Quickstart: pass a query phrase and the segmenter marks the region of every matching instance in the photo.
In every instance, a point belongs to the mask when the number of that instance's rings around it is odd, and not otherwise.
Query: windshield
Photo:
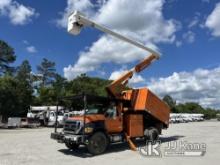
[[[109,108],[111,109],[113,109],[109,107],[116,104],[114,102],[107,100],[92,98],[94,99],[88,98],[86,102],[86,106],[83,99],[78,99],[70,100],[65,102],[66,106],[69,111],[68,117],[69,116],[80,116],[85,114],[83,113],[90,114],[105,114],[106,112]]]
[[[109,105],[105,104],[96,104],[95,103],[87,105],[87,107],[85,111],[87,115],[94,114],[105,114],[108,109],[109,109]],[[79,110],[76,110],[76,109],[72,111],[73,116],[76,115],[84,115],[84,110],[83,108]]]
[[[103,114],[104,112],[102,107],[93,107],[95,108],[90,108],[86,109],[86,114]]]

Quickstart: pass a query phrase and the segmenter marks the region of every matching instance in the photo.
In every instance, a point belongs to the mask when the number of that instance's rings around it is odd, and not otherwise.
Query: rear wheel
[[[88,151],[92,154],[95,155],[101,154],[104,153],[108,145],[108,140],[106,136],[103,132],[97,132],[95,133],[90,137],[89,142],[87,146]]]
[[[69,149],[78,149],[79,145],[80,144],[76,144],[71,142],[65,142],[66,147]]]
[[[152,127],[148,129],[145,129],[144,133],[145,137],[146,140],[153,141],[158,140],[159,136],[159,133],[157,129]]]

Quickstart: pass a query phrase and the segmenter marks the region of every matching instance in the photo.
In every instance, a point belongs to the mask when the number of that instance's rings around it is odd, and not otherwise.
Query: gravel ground
[[[76,151],[67,150],[64,144],[60,144],[55,141],[50,139],[50,133],[54,130],[51,128],[19,129],[10,130],[2,129],[0,131],[0,165],[38,165],[46,165],[50,164],[57,165],[63,164],[61,165],[75,164],[73,165],[100,164],[111,165],[115,163],[123,165],[124,164],[128,165],[151,164],[157,165],[158,164],[170,165],[174,164],[183,165],[197,164],[204,165],[212,163],[213,164],[219,164],[220,160],[220,122],[214,121],[203,121],[205,122],[200,122],[176,124],[171,124],[169,129],[163,131],[163,135],[161,137],[162,145],[161,149],[162,153],[162,157],[157,158],[153,157],[147,157],[141,156],[139,152],[131,151],[126,143],[112,145],[105,154],[93,157],[89,155],[84,147],[80,147],[80,149]],[[200,157],[168,157],[163,155],[163,151],[170,141],[186,141],[192,143],[194,142],[199,143],[206,143],[207,150],[204,156]],[[141,143],[137,144],[141,146]]]

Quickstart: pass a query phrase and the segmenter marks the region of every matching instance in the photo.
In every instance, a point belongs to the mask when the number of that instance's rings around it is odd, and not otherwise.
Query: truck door
[[[118,133],[122,131],[123,130],[122,123],[122,119],[121,115],[118,112],[116,108],[116,106],[111,106],[113,107],[108,107],[107,111],[105,113],[105,126],[107,130],[108,133]]]

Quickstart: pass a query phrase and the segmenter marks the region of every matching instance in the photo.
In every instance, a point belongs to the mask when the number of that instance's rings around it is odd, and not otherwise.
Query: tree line
[[[182,103],[178,104],[176,102],[171,96],[167,95],[163,97],[163,101],[167,103],[170,108],[170,109],[172,113],[197,113],[204,114],[204,118],[208,119],[215,118],[217,113],[219,112],[215,109],[211,108],[206,108],[202,107],[199,103],[191,102]]]
[[[9,44],[4,41],[0,40],[0,115],[2,115],[4,120],[7,120],[8,117],[12,117],[17,116],[25,117],[30,106],[31,105],[57,105],[57,97],[62,96],[68,96],[72,95],[79,94],[86,91],[88,93],[97,95],[106,96],[105,87],[111,81],[103,79],[94,77],[89,77],[85,74],[82,74],[71,81],[67,81],[66,79],[56,72],[56,63],[44,58],[40,64],[36,66],[37,73],[32,73],[32,68],[28,60],[23,61],[20,66],[12,66],[16,59],[16,55],[13,48]]]
[[[37,72],[35,75],[32,71],[32,68],[28,60],[23,61],[20,66],[12,66],[16,59],[16,55],[13,48],[9,44],[4,41],[0,40],[0,115],[2,115],[4,120],[7,120],[8,117],[18,116],[25,117],[30,106],[31,105],[57,105],[57,97],[64,96],[68,96],[78,94],[84,92],[96,95],[105,96],[107,95],[105,88],[111,81],[95,77],[89,77],[85,74],[82,74],[71,81],[67,81],[64,77],[57,73],[56,68],[56,63],[44,58],[40,64],[36,66]],[[171,107],[171,111],[179,113],[182,112],[198,112],[205,113],[209,117],[213,117],[215,111],[211,109],[205,109],[198,104],[194,103],[176,104],[174,100],[169,96],[165,96],[164,101]]]

